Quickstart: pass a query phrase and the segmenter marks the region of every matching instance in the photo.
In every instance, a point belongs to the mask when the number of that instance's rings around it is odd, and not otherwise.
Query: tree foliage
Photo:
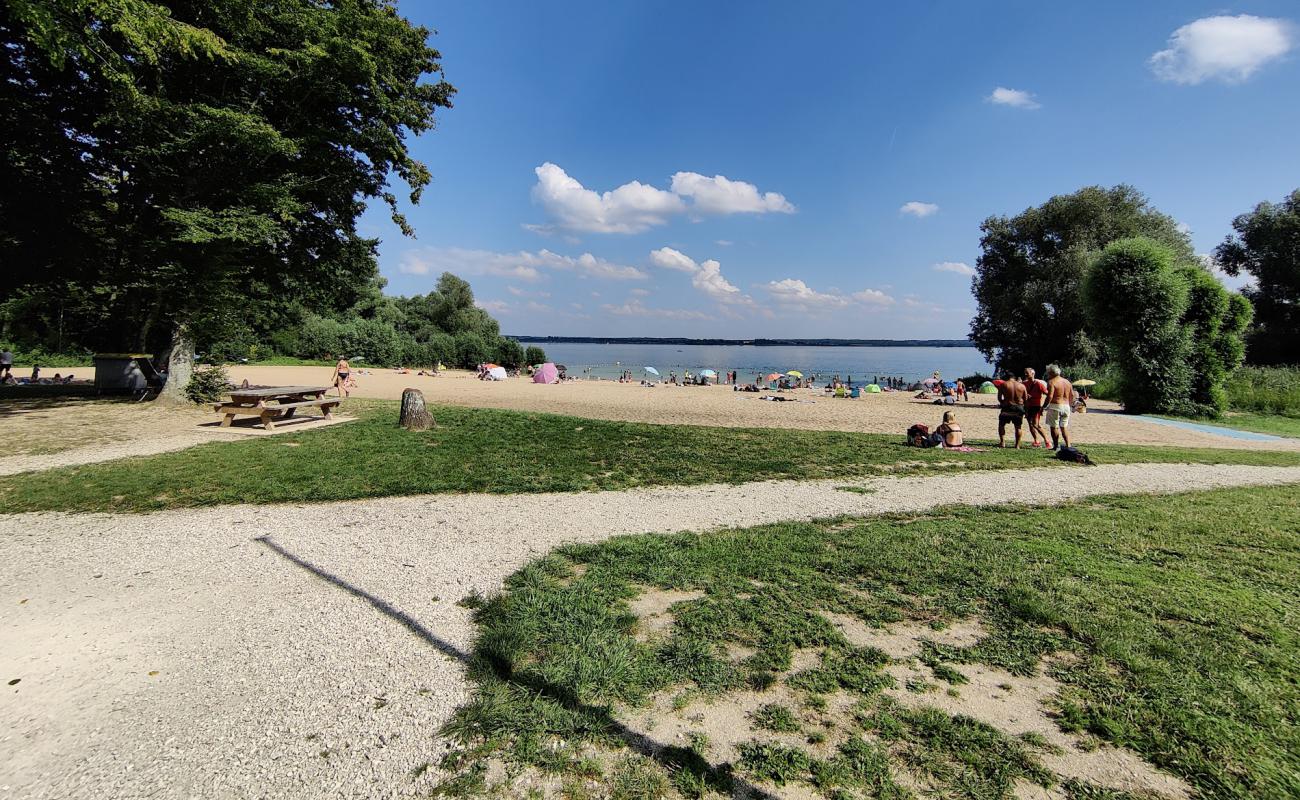
[[[1083,295],[1083,281],[1092,261],[1112,241],[1141,235],[1165,244],[1176,263],[1190,263],[1195,259],[1189,239],[1173,219],[1152,208],[1146,198],[1132,186],[1120,185],[1112,188],[1086,187],[1068,195],[1054,196],[1045,203],[1012,217],[992,216],[982,223],[981,249],[972,288],[978,305],[970,336],[983,355],[1001,368],[1017,370],[1027,366],[1043,367],[1048,363],[1092,363],[1103,359],[1095,326],[1090,324]]]
[[[449,107],[454,88],[438,77],[440,53],[427,45],[430,32],[401,18],[391,0],[245,2],[241,0],[1,0],[0,104],[8,116],[0,136],[8,186],[0,201],[0,261],[10,266],[12,297],[31,298],[40,309],[55,304],[84,346],[161,351],[177,332],[237,329],[248,312],[287,318],[351,307],[376,286],[375,241],[358,235],[355,224],[368,199],[382,199],[404,231],[409,231],[388,180],[394,174],[409,186],[409,201],[417,203],[430,174],[407,150],[406,138],[432,128],[436,109]],[[39,328],[40,314],[27,313],[24,323]]]
[[[1104,337],[1111,360],[1119,372],[1118,394],[1127,411],[1134,413],[1156,412],[1218,417],[1227,405],[1223,385],[1230,371],[1240,364],[1243,352],[1242,334],[1250,318],[1249,304],[1243,296],[1229,292],[1201,266],[1179,265],[1171,247],[1146,237],[1117,240],[1108,245],[1090,267],[1084,284],[1085,308]]]
[[[1233,223],[1235,234],[1228,237],[1216,250],[1216,259],[1223,269],[1231,275],[1249,274],[1254,280],[1254,285],[1244,290],[1254,307],[1254,324],[1249,335],[1248,359],[1253,363],[1268,364],[1297,363],[1300,359],[1300,221],[1300,189],[1296,189],[1279,204],[1266,202],[1258,205],[1252,212],[1238,216]]]

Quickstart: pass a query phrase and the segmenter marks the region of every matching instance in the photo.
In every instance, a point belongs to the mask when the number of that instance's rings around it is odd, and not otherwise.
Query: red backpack
[[[919,447],[930,447],[930,431],[927,425],[919,423],[911,425],[907,431],[907,443],[912,446]]]

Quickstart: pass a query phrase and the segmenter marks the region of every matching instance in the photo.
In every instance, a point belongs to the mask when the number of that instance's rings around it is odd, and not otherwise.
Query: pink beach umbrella
[[[533,377],[533,383],[549,384],[558,382],[558,371],[556,365],[551,362],[546,362],[539,366],[535,371]]]

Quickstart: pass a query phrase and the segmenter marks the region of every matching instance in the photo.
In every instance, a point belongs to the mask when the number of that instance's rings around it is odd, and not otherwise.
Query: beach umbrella
[[[771,373],[766,376],[765,381],[770,382],[779,380],[783,376],[778,373]]]
[[[652,375],[656,376],[660,375],[659,371],[655,368],[650,366],[644,367],[644,371]]]
[[[1073,382],[1072,385],[1076,387],[1088,387],[1093,386],[1097,383],[1093,380],[1089,379],[1080,379]]]
[[[802,378],[804,374],[799,371],[795,370],[791,370],[786,373],[786,375],[791,377]]]
[[[882,388],[878,385],[873,383],[866,386],[863,391],[870,393],[880,393]]]
[[[939,383],[939,379],[931,377],[923,380],[921,384],[928,386],[933,386]]]
[[[945,388],[956,388],[956,383],[950,381],[942,383]]]
[[[711,369],[702,369],[699,374],[704,377],[716,377],[717,373]]]
[[[534,383],[547,384],[557,383],[558,379],[558,371],[556,365],[551,362],[546,362],[537,367],[532,378]]]

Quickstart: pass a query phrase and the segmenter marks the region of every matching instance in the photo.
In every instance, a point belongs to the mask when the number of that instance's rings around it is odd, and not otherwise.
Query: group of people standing
[[[1006,427],[1013,426],[1015,447],[1020,449],[1023,434],[1022,429],[1027,422],[1031,437],[1031,447],[1048,447],[1048,431],[1051,439],[1050,449],[1054,450],[1061,446],[1070,447],[1068,425],[1075,397],[1073,385],[1062,375],[1060,367],[1050,363],[1046,369],[1046,380],[1038,379],[1034,368],[1025,368],[1020,378],[1009,372],[1002,375],[1002,382],[998,389],[999,411],[998,430],[1000,447],[1006,447]],[[1045,419],[1048,429],[1042,428]]]

